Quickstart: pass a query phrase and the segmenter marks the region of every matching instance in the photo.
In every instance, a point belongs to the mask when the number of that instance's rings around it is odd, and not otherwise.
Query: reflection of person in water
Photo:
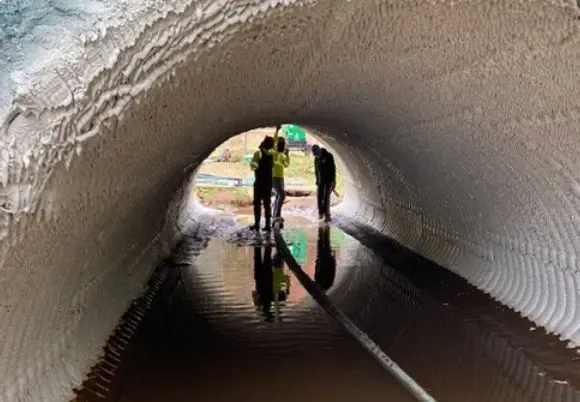
[[[322,290],[326,291],[332,287],[336,273],[336,263],[335,252],[331,249],[330,240],[330,228],[328,225],[324,225],[319,228],[318,232],[317,251],[317,256],[315,264],[315,281]]]
[[[270,321],[274,318],[271,310],[272,302],[274,304],[276,315],[279,319],[280,307],[280,302],[285,301],[290,290],[290,285],[289,276],[285,275],[282,257],[278,252],[274,257],[274,261],[272,261],[272,251],[271,246],[265,246],[264,257],[262,260],[261,247],[254,247],[254,277],[256,285],[256,290],[252,292],[255,306],[261,308],[267,320]]]
[[[274,256],[273,263],[273,295],[276,313],[276,317],[280,320],[280,302],[284,302],[287,298],[290,292],[290,279],[289,275],[286,275],[284,271],[284,266],[283,259],[278,250]]]
[[[271,247],[266,245],[263,260],[262,259],[261,247],[254,247],[254,277],[256,286],[256,290],[252,292],[255,306],[261,308],[268,322],[272,319],[271,306],[273,299],[273,275],[271,253]]]

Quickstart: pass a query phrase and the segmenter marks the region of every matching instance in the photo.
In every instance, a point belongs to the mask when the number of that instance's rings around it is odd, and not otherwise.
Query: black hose
[[[430,395],[411,377],[401,368],[387,355],[383,352],[379,346],[362,331],[340,310],[336,307],[328,297],[308,275],[303,270],[293,256],[288,248],[280,230],[280,222],[274,223],[274,231],[275,239],[278,250],[285,260],[291,270],[301,284],[316,302],[367,350],[370,354],[408,390],[417,400],[427,402],[435,402],[436,400]]]

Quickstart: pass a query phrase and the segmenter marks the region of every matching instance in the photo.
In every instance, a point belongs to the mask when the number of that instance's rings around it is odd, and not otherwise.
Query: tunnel
[[[441,0],[279,0],[43,2],[7,2],[0,3],[0,72],[2,134],[0,210],[1,230],[0,303],[0,400],[66,400],[96,360],[107,338],[132,299],[140,295],[154,267],[167,256],[182,232],[183,196],[191,186],[191,173],[221,142],[245,130],[285,122],[307,126],[337,152],[347,173],[345,201],[334,212],[368,227],[463,278],[486,294],[574,347],[580,343],[578,251],[580,195],[577,128],[580,93],[574,81],[580,66],[578,4],[570,0],[491,1]]]

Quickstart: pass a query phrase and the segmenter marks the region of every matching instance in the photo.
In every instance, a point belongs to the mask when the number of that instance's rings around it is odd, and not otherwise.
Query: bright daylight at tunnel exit
[[[316,401],[580,401],[580,138],[579,134],[580,6],[576,0],[485,1],[331,0],[0,0],[0,402],[245,400]]]
[[[241,220],[248,220],[254,223],[254,185],[256,175],[252,166],[256,152],[260,150],[261,143],[267,137],[275,138],[276,126],[250,130],[235,136],[221,144],[203,162],[197,169],[194,179],[195,190],[191,195],[203,206],[214,209],[213,213],[234,213]],[[333,156],[335,169],[334,186],[329,193],[329,205],[334,206],[344,199],[344,185],[342,170],[339,160],[339,154],[335,159],[333,149],[322,142],[306,128],[292,124],[280,124],[278,137],[284,142],[277,162],[279,167],[276,172],[272,171],[272,182],[270,194],[270,204],[273,221],[278,216],[282,216],[281,210],[290,211],[295,215],[308,212],[316,216],[318,212],[318,197],[324,198],[324,193],[317,191],[316,148],[326,148]],[[281,195],[277,202],[277,192]],[[260,217],[265,225],[265,217]]]

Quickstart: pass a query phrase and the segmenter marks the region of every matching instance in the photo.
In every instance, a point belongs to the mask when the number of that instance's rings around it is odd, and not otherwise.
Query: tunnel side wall
[[[578,111],[572,106],[580,94],[571,85],[580,66],[575,9],[548,2],[441,3],[421,2],[284,2],[255,0],[185,4],[164,12],[130,16],[82,48],[60,71],[50,66],[28,77],[33,85],[21,88],[3,127],[1,215],[0,322],[0,400],[65,400],[87,371],[128,302],[140,292],[150,272],[175,242],[174,221],[181,213],[174,200],[191,170],[227,137],[255,127],[285,121],[326,127],[326,138],[345,163],[351,178],[342,212],[385,233],[415,251],[447,267],[545,328],[579,344],[577,249],[579,196],[576,127]]]

